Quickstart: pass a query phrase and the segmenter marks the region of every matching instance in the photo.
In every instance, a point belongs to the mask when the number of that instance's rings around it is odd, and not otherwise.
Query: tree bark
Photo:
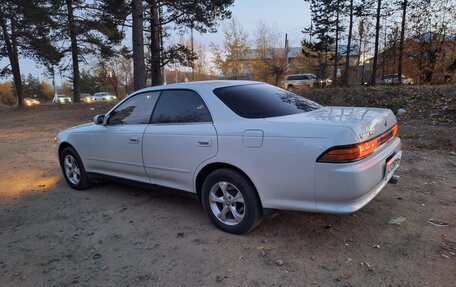
[[[144,44],[143,27],[144,23],[143,12],[142,0],[132,0],[132,12],[133,24],[132,31],[133,53],[133,69],[134,89],[135,91],[141,89],[145,87],[146,77],[145,69],[144,50]]]
[[[405,30],[406,18],[407,0],[404,0],[402,4],[402,8],[403,12],[402,16],[401,31],[399,49],[398,70],[398,84],[402,86],[402,73],[403,61],[404,41]]]
[[[66,0],[68,21],[70,37],[73,72],[73,101],[76,103],[80,102],[80,80],[79,61],[78,59],[79,49],[77,41],[77,34],[74,17],[73,0]]]
[[[377,0],[376,24],[375,41],[374,54],[372,70],[370,82],[371,85],[375,85],[376,81],[376,76],[378,52],[380,28],[381,8],[381,0]]]
[[[360,26],[365,24],[364,23],[362,20],[361,20],[359,24],[359,47],[357,63],[357,71],[356,82],[358,82],[359,76],[359,68],[361,61],[361,56],[363,51],[362,47],[364,30],[364,26]],[[361,85],[363,84],[361,78]],[[364,62],[364,58],[363,61]],[[364,63],[362,64],[364,65]]]
[[[161,71],[160,47],[160,27],[158,11],[158,6],[155,0],[150,0],[149,5],[151,21],[151,32],[150,30],[151,37],[151,41],[150,45],[151,49],[151,86],[162,85],[162,79],[160,69]]]
[[[8,31],[5,17],[2,10],[0,13],[0,23],[3,34],[8,56],[10,62],[14,80],[16,92],[17,100],[17,105],[21,107],[23,104],[23,89],[19,63],[18,56],[17,41],[15,33],[14,21],[12,13],[12,9],[8,9],[10,10],[11,35],[11,37]]]
[[[338,44],[339,38],[339,18],[340,8],[339,1],[341,0],[337,0],[336,15],[336,28],[335,47],[335,58],[334,62],[333,81],[333,87],[336,87],[337,85],[337,72],[339,64],[339,48]]]
[[[349,26],[349,30],[347,42],[346,58],[345,65],[344,82],[344,86],[348,88],[349,82],[349,78],[350,58],[351,42],[352,38],[353,20],[353,0],[350,0],[350,4],[349,9],[350,9]]]

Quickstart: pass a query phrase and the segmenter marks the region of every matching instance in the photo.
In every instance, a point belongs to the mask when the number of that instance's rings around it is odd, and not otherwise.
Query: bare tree
[[[286,51],[287,47],[285,49],[279,48],[280,44],[280,34],[278,31],[276,26],[268,25],[263,22],[259,22],[255,35],[255,50],[254,61],[251,66],[251,69],[257,79],[266,82],[270,80],[272,75],[272,82],[277,85],[279,79],[287,70],[287,57],[288,51]]]
[[[335,9],[336,13],[336,19],[335,26],[336,24],[335,35],[335,58],[334,62],[333,81],[333,86],[336,87],[337,85],[337,80],[339,61],[339,44],[340,22],[340,15],[341,9],[340,0],[337,0],[335,4],[336,5]]]
[[[224,41],[223,48],[219,48],[217,45],[211,44],[212,50],[214,57],[213,61],[219,70],[223,72],[224,76],[233,79],[239,79],[244,75],[246,60],[251,51],[248,39],[248,33],[244,31],[241,25],[236,19],[232,18],[230,22],[223,28],[224,34]]]

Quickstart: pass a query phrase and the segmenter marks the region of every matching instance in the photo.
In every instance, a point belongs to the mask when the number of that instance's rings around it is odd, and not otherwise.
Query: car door
[[[160,185],[187,191],[193,191],[193,176],[196,169],[202,162],[216,155],[217,151],[217,137],[208,108],[198,93],[190,90],[167,90],[162,92],[153,111],[151,123],[145,130],[143,141],[143,156],[146,172],[153,182]]]
[[[150,120],[153,108],[159,96],[159,92],[146,92],[134,96],[122,103],[106,116],[105,124],[95,126],[90,137],[90,149],[89,153],[90,163],[90,171],[108,175],[137,181],[150,183],[150,180],[145,171],[142,158],[142,143],[144,132]]]

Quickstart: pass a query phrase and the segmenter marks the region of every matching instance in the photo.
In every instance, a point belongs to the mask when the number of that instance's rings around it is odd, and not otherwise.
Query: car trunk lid
[[[388,109],[353,107],[326,107],[309,112],[284,116],[267,118],[265,120],[278,123],[291,124],[311,123],[325,125],[350,127],[353,130],[360,142],[374,138],[384,133],[392,128],[397,122],[396,118],[392,111]]]

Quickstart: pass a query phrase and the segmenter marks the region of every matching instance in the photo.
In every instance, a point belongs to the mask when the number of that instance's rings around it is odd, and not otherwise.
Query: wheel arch
[[[60,161],[61,154],[64,149],[68,147],[73,147],[71,148],[75,149],[74,146],[67,142],[64,142],[60,143],[60,144],[58,148],[58,157]]]
[[[201,200],[201,193],[203,184],[208,175],[217,170],[222,169],[231,169],[236,171],[240,173],[245,176],[247,180],[251,183],[254,188],[256,192],[256,195],[260,203],[260,206],[263,208],[260,195],[256,186],[249,176],[242,170],[239,168],[233,165],[228,163],[218,162],[214,162],[208,164],[201,169],[200,170],[197,175],[195,181],[195,190],[197,195]]]

